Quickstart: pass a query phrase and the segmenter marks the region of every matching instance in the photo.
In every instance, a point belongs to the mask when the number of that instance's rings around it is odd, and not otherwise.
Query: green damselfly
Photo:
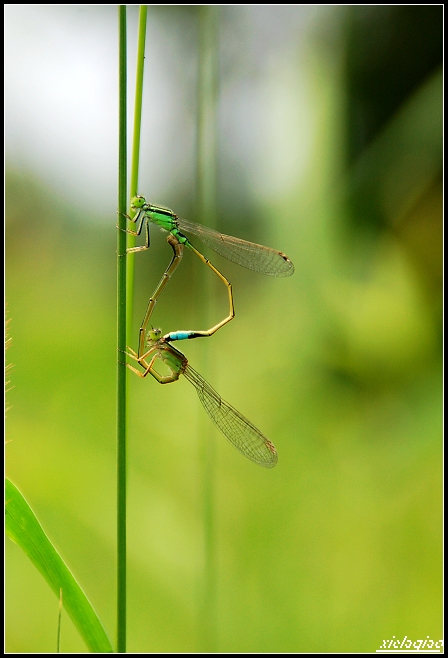
[[[191,233],[196,236],[205,244],[217,253],[231,261],[253,271],[272,276],[283,277],[292,275],[294,271],[293,263],[284,253],[264,246],[220,233],[207,227],[178,217],[171,209],[147,203],[145,197],[139,195],[131,198],[131,210],[136,213],[134,217],[126,217],[137,225],[136,231],[126,230],[131,234],[140,235],[145,225],[146,238],[145,245],[138,246],[128,249],[128,253],[140,251],[148,249],[150,245],[150,235],[149,224],[153,223],[160,226],[177,237],[180,243],[184,244],[203,260],[207,260],[193,246],[183,232]]]
[[[148,333],[146,340],[147,351],[140,357],[132,350],[128,348],[128,356],[137,361],[144,371],[141,372],[128,363],[127,367],[144,379],[149,373],[161,384],[171,383],[178,380],[181,373],[194,386],[204,408],[216,427],[220,430],[233,446],[239,450],[244,456],[262,467],[271,468],[276,465],[278,458],[276,449],[269,439],[265,436],[247,419],[231,405],[222,399],[219,395],[201,375],[190,366],[185,355],[171,345],[171,333],[163,336],[160,329],[151,329]],[[161,375],[155,369],[154,365],[157,359],[163,361],[172,373],[168,375]],[[147,363],[149,356],[151,360]]]

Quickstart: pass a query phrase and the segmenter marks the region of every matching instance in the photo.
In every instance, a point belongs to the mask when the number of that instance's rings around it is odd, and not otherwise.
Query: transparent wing
[[[246,457],[262,467],[271,468],[276,465],[278,458],[274,445],[249,421],[232,406],[222,399],[216,391],[188,364],[183,371],[184,376],[193,384],[204,407],[213,422],[229,441]]]
[[[190,221],[178,218],[179,229],[194,234],[205,244],[216,252],[229,260],[249,269],[266,275],[284,277],[292,275],[294,271],[294,266],[291,260],[282,252],[261,245],[223,234],[206,227]]]

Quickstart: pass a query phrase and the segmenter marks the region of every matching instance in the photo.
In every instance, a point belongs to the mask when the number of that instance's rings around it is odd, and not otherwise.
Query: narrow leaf
[[[21,493],[11,481],[6,478],[6,529],[8,537],[20,546],[35,566],[41,573],[59,599],[62,591],[63,605],[83,638],[90,652],[101,653],[114,652],[111,643],[94,609],[67,566],[45,533],[35,515]]]

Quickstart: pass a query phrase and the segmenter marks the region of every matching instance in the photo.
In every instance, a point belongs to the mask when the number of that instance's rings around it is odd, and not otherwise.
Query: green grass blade
[[[147,6],[141,4],[139,14],[138,43],[136,70],[136,81],[134,115],[134,122],[130,182],[130,198],[136,196],[138,192],[138,186],[140,143],[142,112],[142,106],[145,54],[146,33],[147,19]],[[133,337],[132,315],[133,309],[135,254],[128,254],[126,259],[127,265],[127,335],[126,344],[131,346]],[[130,248],[134,247],[136,242],[135,236],[127,234],[127,247]],[[134,216],[134,212],[130,211],[131,216]]]
[[[199,35],[200,39],[198,92],[197,107],[197,166],[198,220],[201,225],[213,228],[216,224],[217,207],[216,194],[216,166],[217,136],[216,132],[218,89],[218,55],[219,7],[211,5],[201,5],[199,9]],[[204,564],[199,611],[199,652],[212,653],[217,652],[217,560],[215,515],[216,460],[214,439],[208,418],[204,418],[201,427],[201,481],[204,536]],[[215,282],[210,276],[202,276],[203,320],[206,326],[210,326],[209,321],[213,314],[213,300],[215,296]],[[201,371],[210,377],[213,360],[209,356],[210,343],[206,342],[202,346]]]
[[[127,114],[126,110],[127,68],[126,5],[119,5],[119,149],[118,172],[118,222],[120,229],[117,233],[117,390],[117,653],[126,653],[126,590],[127,584],[126,561],[126,443],[126,390],[127,372],[122,355],[126,349],[126,275],[127,271],[126,256],[126,219],[123,214],[127,209]]]
[[[59,600],[61,589],[63,594],[63,605],[83,638],[89,650],[96,653],[104,653],[113,652],[113,648],[105,630],[91,604],[69,569],[47,536],[32,510],[18,489],[10,480],[6,479],[6,531],[9,538],[20,546],[35,566],[41,573]]]

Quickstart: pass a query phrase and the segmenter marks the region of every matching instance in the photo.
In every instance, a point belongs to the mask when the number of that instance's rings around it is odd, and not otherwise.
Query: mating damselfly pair
[[[142,378],[150,374],[161,384],[174,382],[182,374],[193,384],[204,407],[213,422],[224,435],[244,456],[263,467],[272,468],[277,462],[277,453],[273,444],[248,420],[231,405],[222,399],[216,391],[190,366],[186,357],[170,343],[176,341],[210,336],[235,317],[232,285],[212,263],[195,248],[184,232],[191,233],[221,256],[246,268],[269,276],[284,277],[292,275],[294,271],[293,263],[284,253],[261,245],[223,234],[199,224],[180,218],[167,208],[149,204],[143,196],[136,196],[131,199],[131,208],[135,213],[134,217],[126,217],[136,225],[136,231],[126,229],[128,233],[139,236],[145,227],[145,244],[128,249],[128,253],[146,250],[150,245],[150,224],[156,224],[169,232],[167,240],[173,250],[173,256],[158,285],[149,300],[146,312],[139,331],[138,353],[128,347],[128,356],[137,361],[142,371],[128,364],[129,368]],[[159,297],[182,260],[184,245],[189,249],[221,279],[228,289],[229,312],[226,318],[207,330],[171,332],[163,336],[160,329],[148,329],[149,320]],[[153,366],[158,359],[165,362],[172,375],[161,376]]]

